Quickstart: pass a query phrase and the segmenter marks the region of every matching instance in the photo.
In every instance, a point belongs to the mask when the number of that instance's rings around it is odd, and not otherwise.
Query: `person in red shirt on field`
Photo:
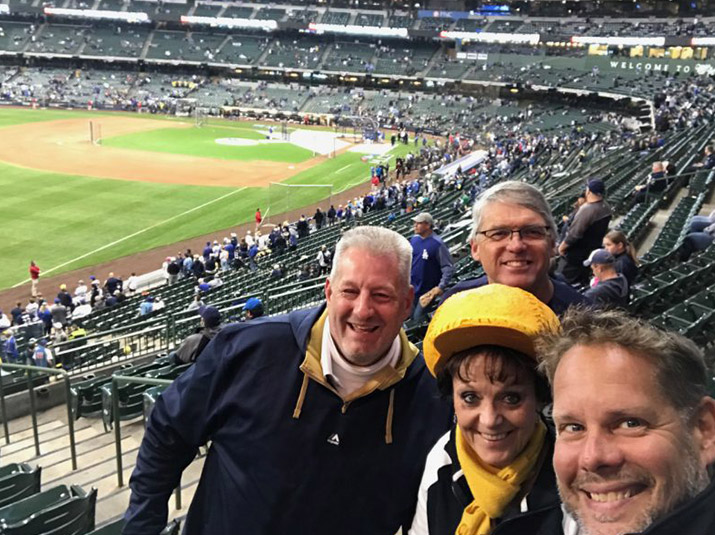
[[[31,260],[29,270],[31,281],[31,296],[36,298],[37,294],[37,286],[39,281],[40,271],[41,271],[34,261]]]
[[[259,228],[261,224],[262,220],[262,216],[261,213],[260,208],[257,208],[255,215],[255,218],[256,228]]]

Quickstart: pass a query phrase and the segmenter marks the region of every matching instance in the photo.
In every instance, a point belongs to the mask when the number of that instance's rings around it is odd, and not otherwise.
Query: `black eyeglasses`
[[[539,226],[533,225],[516,229],[504,228],[496,228],[478,232],[476,233],[483,235],[490,240],[498,242],[513,238],[513,233],[517,233],[522,241],[529,241],[533,242],[542,241],[549,235],[550,226]]]

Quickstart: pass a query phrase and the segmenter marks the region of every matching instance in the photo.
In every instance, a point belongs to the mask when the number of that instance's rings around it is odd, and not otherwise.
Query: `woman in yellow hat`
[[[424,343],[424,354],[427,365],[438,381],[441,391],[452,398],[457,422],[454,428],[439,440],[428,456],[420,488],[417,508],[410,535],[496,535],[508,526],[509,519],[559,502],[551,460],[554,439],[541,417],[541,410],[551,397],[546,379],[538,372],[534,340],[538,333],[558,328],[558,319],[549,307],[523,289],[490,283],[477,289],[461,292],[448,299],[436,312],[429,326]]]

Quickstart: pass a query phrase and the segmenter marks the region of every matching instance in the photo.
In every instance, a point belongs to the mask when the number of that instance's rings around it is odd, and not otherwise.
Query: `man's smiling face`
[[[326,294],[331,336],[343,356],[353,364],[367,366],[377,361],[387,352],[398,333],[411,308],[414,292],[409,283],[400,274],[396,255],[376,255],[363,248],[347,249],[341,257],[336,276],[326,282]]]
[[[690,425],[663,394],[657,382],[654,365],[645,358],[616,345],[576,345],[565,353],[556,370],[553,387],[554,393],[553,415],[557,430],[554,464],[563,503],[580,524],[583,535],[613,535],[639,532],[683,502],[699,493],[709,482],[705,462],[700,455],[701,450],[696,427]]]
[[[548,275],[551,255],[554,249],[554,240],[550,233],[541,241],[524,240],[515,232],[510,238],[500,241],[494,241],[479,233],[471,242],[472,257],[481,263],[490,283],[497,283],[520,288],[538,295],[539,290],[549,285]],[[516,204],[500,202],[492,202],[485,205],[482,214],[478,232],[500,228],[509,229],[519,229],[532,226],[547,226],[546,222],[540,214],[526,207]]]

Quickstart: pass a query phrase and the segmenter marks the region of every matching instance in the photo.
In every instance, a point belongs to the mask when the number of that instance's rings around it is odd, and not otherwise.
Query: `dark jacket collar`
[[[664,517],[654,523],[643,532],[628,535],[715,535],[715,479],[705,490]],[[562,526],[563,516],[561,506],[557,504],[542,509],[527,513],[513,520],[502,524],[494,531],[493,535],[522,535],[526,533],[530,535],[552,535],[563,534]]]
[[[642,535],[669,535],[673,534],[684,535],[710,535],[715,533],[715,480],[713,480],[706,489],[692,499],[684,503],[662,519],[658,520],[642,533]]]

